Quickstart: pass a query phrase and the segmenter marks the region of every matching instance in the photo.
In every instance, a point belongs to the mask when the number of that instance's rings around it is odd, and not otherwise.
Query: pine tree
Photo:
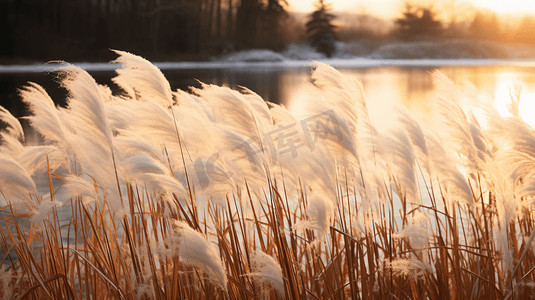
[[[309,34],[309,43],[319,52],[324,53],[327,57],[331,57],[334,53],[336,49],[335,42],[335,30],[336,26],[331,23],[335,18],[335,16],[329,13],[330,5],[325,3],[324,0],[318,0],[318,4],[316,4],[317,10],[310,15],[310,21],[306,23],[307,30],[307,34]]]
[[[398,27],[398,35],[405,40],[410,40],[415,38],[424,36],[431,37],[436,37],[442,35],[442,27],[441,22],[436,19],[436,14],[431,7],[422,7],[414,5],[408,2],[405,2],[405,9],[403,12],[403,17],[396,20],[396,23]]]

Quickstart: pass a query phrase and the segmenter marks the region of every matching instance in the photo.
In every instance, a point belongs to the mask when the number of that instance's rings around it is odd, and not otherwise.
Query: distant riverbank
[[[332,58],[337,59],[367,58],[374,59],[530,59],[535,58],[535,47],[521,44],[506,44],[488,41],[451,40],[441,41],[395,42],[374,42],[366,40],[346,43],[342,42],[335,43],[337,49]],[[317,52],[306,43],[292,43],[282,52],[260,49],[240,51],[221,56],[218,60],[229,62],[252,61],[273,61],[296,60],[319,60],[327,58],[322,54]]]
[[[420,59],[443,60],[512,59],[535,59],[535,46],[520,44],[507,44],[489,41],[452,40],[438,41],[399,42],[395,41],[385,42],[377,42],[365,40],[351,42],[336,42],[336,51],[331,58],[317,52],[305,42],[299,43],[291,43],[281,52],[264,49],[254,49],[238,51],[228,51],[224,54],[216,55],[205,53],[173,53],[162,55],[153,55],[146,58],[155,61],[184,64],[194,66],[199,62],[204,63],[217,63],[234,64],[232,63],[307,61],[368,59],[379,60],[409,60]],[[25,66],[45,64],[47,62],[21,58],[14,58],[2,57],[0,61],[0,65],[7,66],[21,65]],[[114,60],[113,51],[107,51],[110,53],[98,53],[95,57],[83,58],[68,62],[89,63],[99,63]]]

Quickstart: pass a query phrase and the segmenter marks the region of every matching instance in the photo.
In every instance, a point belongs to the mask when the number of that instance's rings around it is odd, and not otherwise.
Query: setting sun
[[[381,17],[388,18],[394,17],[399,13],[400,9],[403,5],[403,0],[360,1],[352,0],[332,0],[326,2],[331,4],[333,11],[356,11],[363,10],[370,14]],[[454,4],[465,6],[472,6],[477,9],[488,9],[500,14],[518,13],[519,14],[535,14],[535,6],[532,1],[518,0],[505,1],[499,0],[465,0],[461,1],[457,0]],[[288,0],[290,10],[302,12],[310,12],[314,10],[314,4],[318,1],[312,0]],[[417,0],[411,2],[420,3],[429,3],[438,8],[450,5],[452,1],[422,1]]]

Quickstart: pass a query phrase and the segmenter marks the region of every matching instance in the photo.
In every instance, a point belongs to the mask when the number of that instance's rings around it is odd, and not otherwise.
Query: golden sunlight
[[[520,117],[528,124],[533,127],[535,127],[535,91],[528,89],[525,84],[517,80],[506,80],[504,81],[500,80],[501,84],[498,85],[494,94],[495,96],[495,107],[499,114],[504,117],[512,116],[511,107],[511,99],[516,98],[515,93],[515,89],[520,92],[518,112]]]
[[[514,13],[531,14],[535,13],[535,6],[533,1],[518,0],[510,0],[506,1],[500,0],[472,0],[473,4],[478,8],[484,8],[489,9],[497,13]]]
[[[351,11],[355,12],[364,11],[367,13],[380,17],[389,18],[395,17],[399,12],[402,2],[403,1],[397,0],[365,1],[344,0],[330,0],[325,3],[331,4],[331,8],[335,11],[342,11],[346,12]],[[290,10],[300,12],[304,12],[306,13],[314,11],[317,0],[287,0]]]
[[[358,11],[363,9],[367,12],[380,17],[391,18],[396,16],[403,5],[403,0],[358,1],[352,0],[331,0],[325,2],[331,4],[333,10],[338,11]],[[460,2],[471,5],[478,9],[489,9],[499,14],[506,13],[535,14],[535,6],[532,1],[520,0],[511,0],[507,1],[499,0],[465,0]],[[290,10],[301,12],[314,12],[316,0],[287,0]],[[448,1],[426,1],[416,0],[412,2],[434,3],[438,7],[442,7],[442,3],[447,5]]]

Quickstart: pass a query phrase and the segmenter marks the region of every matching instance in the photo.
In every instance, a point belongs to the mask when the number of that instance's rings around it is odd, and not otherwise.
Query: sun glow
[[[473,0],[473,4],[478,8],[485,8],[493,11],[500,14],[505,13],[519,13],[526,14],[535,13],[535,6],[532,1],[518,0],[511,0],[507,1],[499,0]]]
[[[518,111],[519,116],[528,124],[533,127],[535,127],[535,91],[528,89],[521,81],[506,81],[498,85],[494,94],[495,96],[495,108],[502,117],[508,117],[513,116],[514,108],[511,100],[516,98],[515,93],[519,92]]]
[[[331,0],[325,2],[331,4],[333,11],[359,11],[363,10],[373,15],[388,18],[392,18],[399,14],[403,1],[399,0],[361,1],[349,0]],[[511,0],[507,1],[497,0],[468,0],[457,2],[473,6],[477,9],[488,9],[500,14],[516,13],[521,14],[535,14],[535,6],[532,1],[520,0]],[[287,0],[290,10],[301,12],[311,12],[315,10],[314,4],[318,2],[314,0]],[[435,6],[439,8],[451,1],[436,1]],[[433,3],[433,1],[415,1],[418,3]]]
[[[343,0],[330,0],[325,3],[330,4],[333,11],[344,12],[352,11],[354,12],[365,11],[365,12],[379,17],[390,18],[394,17],[399,11],[401,1],[395,0],[367,1]],[[308,13],[314,11],[315,9],[316,0],[288,0],[289,9],[293,11]]]

